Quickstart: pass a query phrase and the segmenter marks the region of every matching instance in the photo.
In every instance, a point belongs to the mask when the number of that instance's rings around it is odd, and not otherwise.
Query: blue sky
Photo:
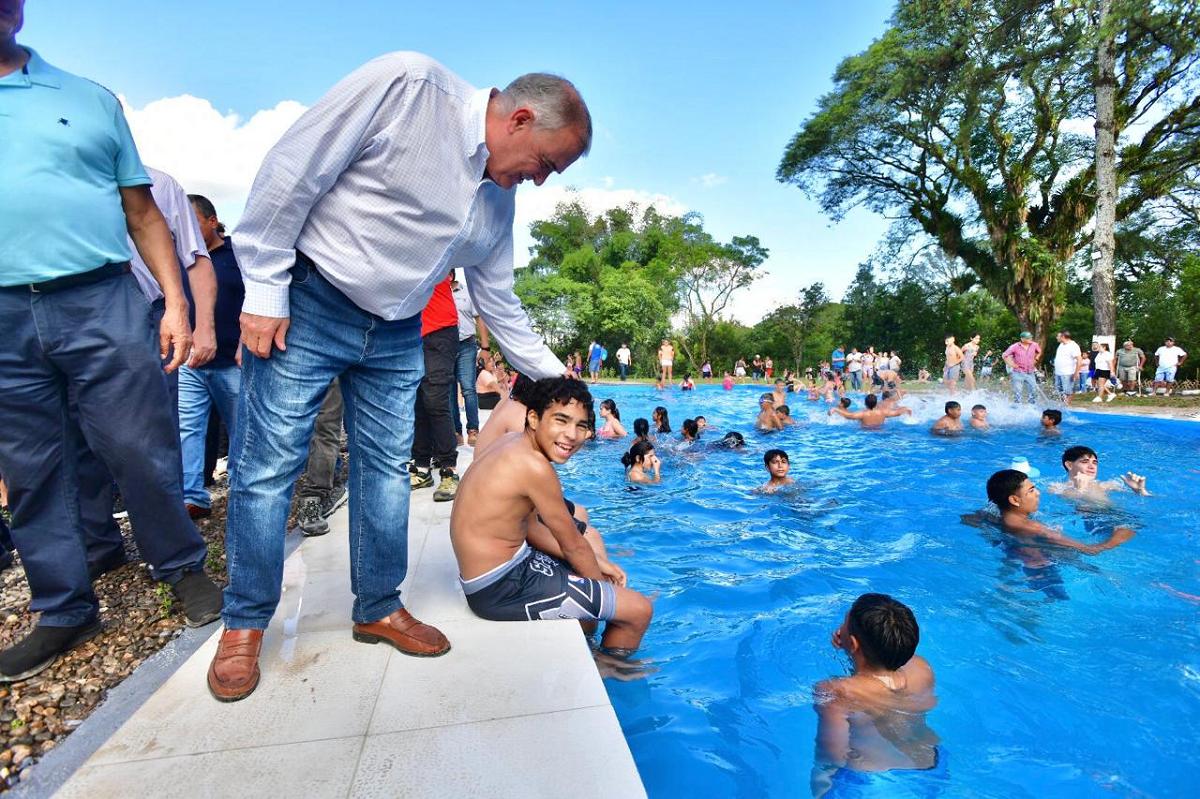
[[[769,275],[735,304],[734,313],[748,323],[819,279],[838,297],[887,226],[883,219],[858,211],[836,227],[797,189],[777,183],[773,176],[787,141],[827,89],[840,59],[861,50],[883,31],[892,5],[883,1],[731,3],[412,3],[347,0],[343,2],[210,2],[27,0],[25,29],[18,38],[56,65],[103,83],[126,100],[145,160],[174,173],[188,189],[221,172],[223,188],[213,188],[221,215],[234,221],[260,153],[247,141],[274,137],[300,109],[254,118],[288,100],[308,106],[339,78],[376,54],[403,49],[427,52],[476,85],[502,85],[520,73],[543,69],[563,74],[580,86],[598,129],[591,155],[541,189],[522,187],[518,196],[524,222],[552,207],[566,185],[584,189],[590,203],[662,195],[664,205],[702,212],[708,229],[720,238],[753,233],[770,249]],[[185,95],[207,101],[206,114],[187,116],[180,105],[154,102]],[[214,124],[207,149],[190,138]]]

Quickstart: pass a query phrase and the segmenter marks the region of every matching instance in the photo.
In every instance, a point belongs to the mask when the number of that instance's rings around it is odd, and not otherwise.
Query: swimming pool
[[[991,432],[941,440],[928,434],[945,396],[914,397],[912,422],[890,421],[882,432],[861,431],[856,423],[827,420],[825,406],[794,395],[793,414],[803,425],[770,435],[751,431],[759,387],[657,392],[646,386],[594,386],[594,399],[615,398],[626,427],[661,403],[669,409],[675,435],[684,419],[703,413],[714,428],[706,440],[736,429],[748,437],[744,452],[664,451],[663,486],[627,492],[618,458],[629,443],[596,441],[561,469],[567,495],[587,506],[634,587],[656,597],[656,618],[640,652],[657,670],[638,682],[605,681],[650,797],[807,797],[816,728],[811,689],[817,680],[849,673],[848,661],[828,641],[853,599],[867,591],[890,593],[913,608],[921,627],[920,653],[936,670],[940,702],[928,722],[942,738],[943,769],[861,776],[836,786],[829,796],[1059,797],[1195,795],[1200,774],[1200,643],[1197,636],[1200,613],[1200,424],[1068,412],[1060,440],[1039,439],[1036,408],[1012,408],[1001,395],[958,397],[966,408],[983,397],[996,426]],[[1113,513],[1139,530],[1133,542],[1093,557],[1061,557],[1059,590],[1046,592],[1007,559],[994,531],[963,525],[959,516],[985,506],[985,478],[1021,454],[1042,471],[1039,486],[1060,478],[1060,452],[1075,443],[1098,450],[1102,479],[1131,469],[1147,476],[1151,498],[1119,494]],[[766,480],[761,455],[769,446],[787,449],[802,490],[792,497],[755,495],[752,489]],[[1092,541],[1076,508],[1063,499],[1044,492],[1039,518]]]

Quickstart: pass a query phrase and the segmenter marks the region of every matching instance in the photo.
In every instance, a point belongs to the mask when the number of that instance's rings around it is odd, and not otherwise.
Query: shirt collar
[[[489,100],[493,89],[486,88],[477,90],[471,97],[467,109],[467,123],[464,127],[464,144],[467,156],[473,159],[480,153],[485,164],[489,154],[486,144],[486,114]]]
[[[58,69],[50,65],[41,58],[36,51],[29,47],[22,47],[30,55],[26,65],[16,74],[23,74],[28,83],[57,89],[61,88],[61,80]]]

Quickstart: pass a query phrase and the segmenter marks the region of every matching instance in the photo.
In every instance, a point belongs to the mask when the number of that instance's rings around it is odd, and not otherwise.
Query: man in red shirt
[[[411,469],[412,489],[431,487],[434,482],[432,470],[438,468],[440,480],[433,496],[434,501],[452,501],[456,495],[459,479],[456,473],[457,451],[453,422],[449,412],[451,391],[455,380],[455,366],[458,349],[458,314],[451,287],[452,271],[435,289],[421,316],[423,349],[425,369],[417,394]]]

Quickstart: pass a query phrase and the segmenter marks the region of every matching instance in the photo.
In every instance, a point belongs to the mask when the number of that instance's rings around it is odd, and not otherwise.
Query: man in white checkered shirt
[[[551,173],[561,173],[590,148],[591,118],[577,89],[565,79],[543,74],[523,75],[503,90],[476,89],[427,56],[402,51],[376,58],[338,83],[294,124],[267,156],[255,180],[237,234],[246,292],[241,322],[244,349],[242,402],[232,448],[237,464],[231,488],[226,542],[230,583],[225,593],[224,630],[208,676],[209,689],[217,700],[236,702],[258,686],[261,639],[279,600],[289,499],[324,391],[334,376],[341,381],[350,451],[350,546],[355,640],[389,644],[407,654],[435,657],[451,647],[441,632],[414,619],[403,607],[398,588],[406,573],[409,478],[404,466],[412,446],[415,395],[423,370],[419,317],[435,286],[453,267],[467,269],[477,311],[511,362],[533,379],[567,372],[534,331],[513,290],[513,226],[515,186],[528,179],[540,186]]]

